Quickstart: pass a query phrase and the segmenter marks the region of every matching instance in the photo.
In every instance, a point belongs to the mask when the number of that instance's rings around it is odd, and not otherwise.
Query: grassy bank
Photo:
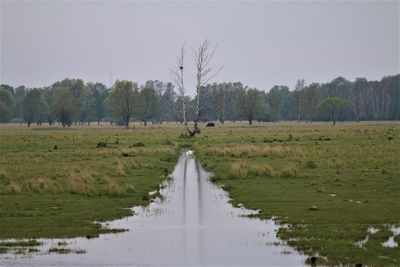
[[[149,201],[148,192],[155,190],[172,170],[177,158],[179,150],[174,141],[178,135],[176,127],[139,127],[129,130],[113,127],[75,127],[68,129],[62,129],[55,127],[33,127],[29,129],[24,126],[2,125],[0,132],[0,239],[10,238],[65,237],[85,236],[92,237],[101,233],[119,231],[115,229],[104,229],[96,222],[114,219],[130,215],[132,211],[128,207],[145,204]]]
[[[213,180],[230,192],[234,204],[243,203],[247,208],[261,209],[260,217],[265,218],[275,217],[289,227],[280,229],[279,236],[293,246],[309,255],[320,254],[318,262],[331,265],[362,263],[371,266],[400,266],[400,248],[385,248],[380,244],[394,234],[389,229],[389,225],[400,225],[400,123],[364,123],[359,124],[343,124],[333,127],[327,124],[300,125],[294,124],[285,124],[262,126],[235,126],[207,129],[196,139],[196,154],[205,168],[215,174]],[[357,245],[357,241],[364,240],[368,234],[368,241],[363,245]],[[375,233],[368,233],[369,226],[380,230]]]

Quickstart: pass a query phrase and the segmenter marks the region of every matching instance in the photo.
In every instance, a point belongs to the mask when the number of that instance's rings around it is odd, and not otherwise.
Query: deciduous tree
[[[121,121],[126,128],[129,128],[129,124],[130,120],[133,115],[134,111],[135,91],[138,91],[138,87],[137,84],[130,81],[125,80],[121,81],[117,80],[114,85],[108,98],[108,104],[111,111],[113,115],[117,120]]]

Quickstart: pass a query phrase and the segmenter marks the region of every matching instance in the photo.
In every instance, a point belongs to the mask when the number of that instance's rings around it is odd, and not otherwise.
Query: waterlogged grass
[[[381,245],[393,234],[390,230],[390,225],[400,225],[400,123],[377,123],[341,124],[334,127],[327,124],[299,124],[282,123],[250,127],[241,125],[220,127],[205,129],[201,135],[196,137],[195,146],[196,154],[205,168],[214,173],[213,181],[229,191],[234,204],[242,203],[248,208],[261,209],[260,218],[275,218],[287,227],[281,228],[278,235],[292,246],[309,255],[319,255],[317,263],[331,265],[363,263],[369,266],[400,266],[400,247],[390,248]],[[364,240],[367,235],[369,240],[362,246],[357,246],[357,241]],[[380,230],[376,233],[372,234],[367,231],[372,226]],[[394,238],[399,241],[399,235]]]
[[[18,254],[35,252],[40,251],[35,247],[37,247],[43,244],[44,243],[33,239],[30,240],[26,240],[10,241],[1,241],[0,244],[0,254],[9,253],[14,253]]]
[[[172,170],[179,154],[179,148],[174,140],[177,139],[178,133],[176,127],[141,127],[128,130],[114,127],[79,127],[60,130],[54,127],[34,127],[30,129],[24,127],[2,125],[0,131],[0,239],[15,238],[34,238],[41,237],[54,238],[83,236],[94,237],[107,232],[117,232],[122,229],[105,229],[98,222],[119,218],[133,214],[129,207],[146,204],[150,199],[148,192],[155,190]],[[99,142],[106,145],[98,146]]]
[[[66,254],[74,253],[77,254],[82,254],[86,253],[86,251],[82,249],[74,249],[63,247],[51,247],[48,251],[48,253]]]

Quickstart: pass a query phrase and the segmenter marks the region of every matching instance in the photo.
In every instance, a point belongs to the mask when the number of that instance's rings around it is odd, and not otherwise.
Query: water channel
[[[78,238],[64,240],[69,248],[85,250],[84,254],[75,254],[39,253],[27,255],[0,255],[0,265],[9,266],[304,266],[305,257],[286,245],[275,236],[279,226],[272,220],[262,220],[245,216],[257,212],[243,208],[233,207],[229,202],[229,198],[226,192],[209,180],[209,173],[202,169],[199,162],[192,156],[183,153],[178,162],[172,174],[172,178],[162,186],[160,190],[161,198],[157,198],[148,207],[133,207],[136,215],[107,223],[108,227],[129,229],[129,231],[116,234],[106,234],[94,239]],[[59,239],[50,240],[44,239],[44,249],[56,246]]]

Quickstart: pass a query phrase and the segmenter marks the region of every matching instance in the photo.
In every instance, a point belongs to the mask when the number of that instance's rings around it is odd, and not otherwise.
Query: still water
[[[108,227],[129,229],[130,231],[116,234],[106,234],[94,239],[78,238],[65,240],[71,249],[83,249],[87,252],[83,254],[56,254],[40,253],[27,256],[21,255],[6,255],[0,256],[0,265],[9,266],[189,266],[303,266],[305,257],[286,245],[276,237],[278,226],[271,220],[262,220],[245,216],[257,213],[243,208],[233,207],[229,202],[228,194],[219,187],[210,182],[208,173],[204,171],[196,159],[183,153],[172,174],[172,179],[164,184],[160,190],[163,199],[158,198],[147,207],[133,207],[136,215],[107,223]],[[45,244],[43,250],[56,246],[60,240],[43,240]]]

